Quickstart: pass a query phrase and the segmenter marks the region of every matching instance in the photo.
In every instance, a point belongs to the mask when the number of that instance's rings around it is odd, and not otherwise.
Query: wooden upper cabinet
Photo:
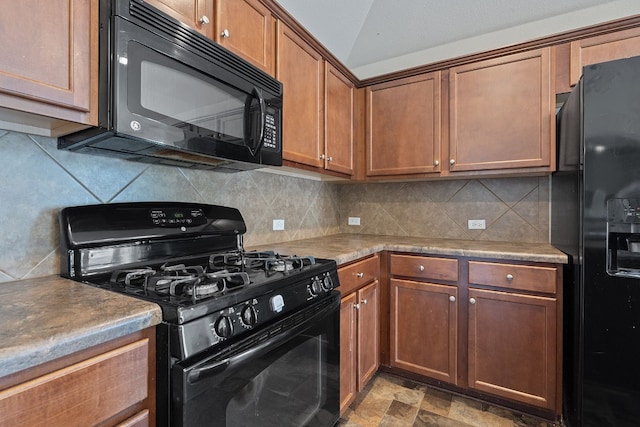
[[[213,0],[146,0],[146,2],[176,19],[195,30],[210,38],[213,38],[214,25],[213,6]]]
[[[555,88],[553,79],[551,47],[463,65],[451,68],[449,75],[449,156],[448,162],[450,172],[465,171],[500,170],[522,168],[535,168],[539,171],[552,171],[554,162],[555,126]]]
[[[324,96],[324,62],[322,56],[283,22],[277,21],[277,47],[276,78],[282,82],[284,95],[283,104],[283,159],[294,162],[320,168],[325,164],[322,158],[324,143],[323,126]]]
[[[366,145],[367,157],[366,176],[380,176],[435,173],[440,172],[440,138],[441,134],[440,79],[440,71],[374,85],[367,88],[366,113]]]
[[[354,169],[354,103],[355,89],[353,84],[341,73],[334,67],[327,63],[325,75],[325,142],[324,153],[325,169],[349,175],[353,175]]]
[[[22,0],[17,2],[3,1],[0,5],[0,41],[0,88],[0,107],[90,125],[97,125],[97,54],[98,32],[98,0],[52,0],[44,2],[36,0]],[[4,115],[0,113],[0,120],[4,120]]]
[[[215,40],[224,47],[237,54],[269,74],[274,76],[274,50],[275,38],[274,33],[275,21],[269,9],[257,0],[216,0],[216,29]]]
[[[570,84],[575,86],[582,74],[582,67],[589,65],[619,59],[640,55],[640,28],[634,28],[626,30],[607,34],[583,39],[571,43],[570,60]]]

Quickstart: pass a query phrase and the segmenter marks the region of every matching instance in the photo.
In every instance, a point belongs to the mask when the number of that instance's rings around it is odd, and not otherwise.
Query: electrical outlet
[[[360,221],[360,217],[348,217],[348,225],[361,225]]]
[[[285,220],[283,219],[274,219],[273,222],[273,230],[276,231],[281,231],[285,229]]]
[[[484,219],[474,219],[472,220],[468,220],[468,229],[482,230],[486,229],[486,223]]]

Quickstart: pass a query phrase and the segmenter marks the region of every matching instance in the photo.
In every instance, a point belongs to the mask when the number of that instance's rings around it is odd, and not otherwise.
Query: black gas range
[[[94,286],[156,303],[162,308],[163,322],[157,329],[157,412],[158,425],[185,426],[216,425],[265,425],[271,421],[280,425],[332,425],[338,415],[339,382],[339,300],[337,268],[335,261],[304,256],[244,250],[242,240],[247,228],[239,211],[230,207],[192,203],[166,202],[136,202],[68,207],[60,211],[62,276]],[[276,411],[279,404],[290,404],[300,398],[298,416],[289,419],[290,411]],[[282,368],[300,370],[291,379]],[[244,402],[250,389],[254,403]],[[201,422],[211,417],[220,422],[211,424]],[[226,370],[233,363],[241,371]],[[291,390],[281,385],[291,382]],[[308,341],[301,337],[316,337]]]

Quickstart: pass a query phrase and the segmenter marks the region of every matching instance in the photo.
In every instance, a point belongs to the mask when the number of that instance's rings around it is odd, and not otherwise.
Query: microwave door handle
[[[254,148],[250,145],[252,126],[251,120],[248,121],[245,126],[245,144],[254,156],[259,151],[263,141],[265,124],[266,122],[266,109],[264,99],[258,89],[254,87],[250,95],[245,102],[245,117],[251,119],[251,105],[253,99],[257,99],[260,107],[260,119],[259,136]]]

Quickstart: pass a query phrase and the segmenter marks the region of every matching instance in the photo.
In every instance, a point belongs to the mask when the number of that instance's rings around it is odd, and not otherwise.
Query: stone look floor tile
[[[513,412],[507,409],[491,405],[431,388],[423,384],[384,373],[378,373],[358,396],[338,423],[337,427],[538,427],[561,427],[561,423],[551,423],[535,417]]]

